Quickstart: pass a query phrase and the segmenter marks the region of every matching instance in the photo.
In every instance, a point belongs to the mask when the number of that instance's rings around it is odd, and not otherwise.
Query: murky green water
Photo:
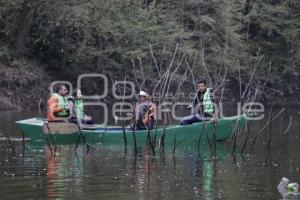
[[[80,146],[75,153],[75,145],[58,146],[58,153],[52,157],[47,146],[35,146],[27,141],[24,149],[20,138],[21,134],[14,125],[14,120],[35,116],[37,113],[0,112],[0,119],[0,145],[0,199],[130,199],[256,199],[281,199],[276,187],[283,175],[294,181],[300,182],[300,157],[299,132],[300,128],[298,108],[292,108],[287,111],[282,118],[278,118],[272,126],[273,141],[277,141],[278,134],[284,132],[289,122],[289,116],[293,115],[292,127],[290,132],[283,139],[276,148],[272,147],[270,151],[266,150],[266,146],[262,143],[268,136],[264,132],[259,138],[259,142],[253,149],[247,148],[243,155],[239,154],[239,147],[235,154],[231,155],[231,149],[227,150],[222,142],[217,144],[217,158],[210,158],[210,147],[202,147],[200,154],[194,149],[184,148],[184,144],[176,150],[173,156],[171,148],[167,148],[163,151],[157,150],[156,155],[152,156],[151,152],[145,147],[139,147],[137,156],[135,156],[133,148],[129,147],[125,155],[123,146],[109,146],[97,145],[97,150],[91,150],[86,155],[86,146]],[[10,145],[4,138],[8,134],[17,141],[11,141],[15,147],[15,157],[13,157]],[[264,122],[255,122],[250,129],[250,134],[255,134],[262,126]]]

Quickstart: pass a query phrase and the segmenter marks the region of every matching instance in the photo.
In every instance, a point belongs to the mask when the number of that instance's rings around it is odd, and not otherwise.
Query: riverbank
[[[38,105],[42,103],[44,106],[49,93],[48,88],[52,81],[62,79],[59,77],[66,77],[66,81],[76,82],[76,80],[70,80],[69,74],[60,74],[56,77],[54,72],[50,73],[42,64],[24,59],[14,61],[9,64],[0,64],[0,110],[38,110]],[[291,106],[300,105],[300,84],[296,77],[285,80],[282,84],[274,85],[266,84],[263,95],[260,100],[266,104],[271,104],[272,102],[274,91],[277,96],[276,104]],[[225,80],[225,88],[222,101],[226,103],[233,104],[239,100],[239,83],[235,77],[231,76]],[[185,92],[192,91],[193,86],[188,80],[183,84],[182,91]],[[103,101],[108,103],[116,101],[111,94],[111,88],[109,88],[109,94]],[[155,85],[155,78],[151,81],[147,80],[148,84],[150,87]],[[113,77],[119,77],[120,81],[124,78],[117,72]],[[175,94],[176,87],[170,89],[171,92],[173,89]],[[253,89],[253,96],[255,93],[255,89]],[[107,82],[110,83],[111,79]]]
[[[0,64],[0,110],[28,110],[37,109],[37,105],[41,98],[45,98],[47,95],[47,86],[50,81],[50,77],[44,69],[36,63],[25,60],[19,60],[9,65]]]

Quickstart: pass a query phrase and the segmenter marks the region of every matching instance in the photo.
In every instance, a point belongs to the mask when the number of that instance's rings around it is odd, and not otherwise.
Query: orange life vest
[[[155,116],[155,106],[152,104],[151,103],[149,110],[146,112],[145,113],[143,116],[142,122],[146,125],[150,123],[150,122],[154,120]]]

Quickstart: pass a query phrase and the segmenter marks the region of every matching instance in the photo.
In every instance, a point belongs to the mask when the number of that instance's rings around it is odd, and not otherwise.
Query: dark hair
[[[74,89],[73,90],[73,97],[77,98],[77,91],[80,89],[76,88]]]
[[[58,84],[56,87],[56,92],[58,93],[61,88],[62,90],[62,87],[66,87],[66,85],[64,84]]]
[[[202,79],[198,81],[197,84],[199,84],[203,83],[204,85],[208,85],[207,84],[206,80]]]

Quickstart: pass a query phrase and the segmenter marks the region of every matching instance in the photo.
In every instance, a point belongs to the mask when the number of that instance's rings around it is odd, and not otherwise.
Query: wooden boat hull
[[[191,125],[184,126],[176,125],[170,125],[164,128],[162,127],[148,131],[149,130],[141,130],[133,132],[132,130],[126,129],[125,133],[128,145],[134,144],[134,134],[136,139],[137,144],[145,144],[149,135],[153,138],[156,137],[156,141],[160,142],[164,141],[166,145],[173,145],[175,140],[178,142],[198,143],[200,137],[202,142],[203,141],[211,140],[215,135],[216,140],[224,140],[229,138],[234,132],[237,126],[242,127],[246,124],[246,117],[242,115],[240,116],[226,117],[218,120],[215,124],[209,122],[195,123]],[[69,133],[65,131],[64,133],[50,131],[51,134],[45,134],[45,129],[44,120],[41,118],[33,118],[29,119],[23,120],[16,122],[17,126],[22,130],[25,136],[31,138],[31,140],[38,141],[53,140],[49,137],[51,136],[56,144],[65,144],[76,143],[80,135],[79,128],[76,132],[73,127]],[[82,132],[88,143],[118,144],[124,144],[124,133],[122,129],[123,128],[110,126],[109,127],[99,126],[95,129],[83,129]],[[163,136],[165,140],[162,140]]]

